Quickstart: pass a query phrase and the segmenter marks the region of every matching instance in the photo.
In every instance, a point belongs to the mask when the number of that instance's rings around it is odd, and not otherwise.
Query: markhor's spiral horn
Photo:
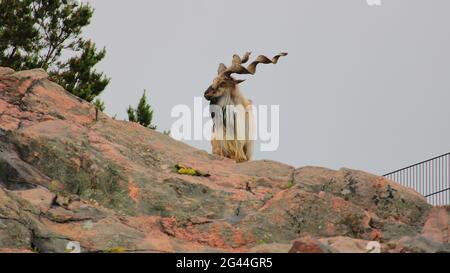
[[[242,64],[248,62],[251,52],[244,53],[242,60],[236,53],[233,57],[232,65],[228,68],[222,71],[221,74],[223,76],[229,76],[233,74],[249,74],[254,75],[256,72],[257,65],[261,63],[264,64],[277,64],[280,57],[289,55],[286,53],[281,53],[275,56],[271,59],[263,55],[259,55],[256,60],[251,63],[246,67],[242,66]]]

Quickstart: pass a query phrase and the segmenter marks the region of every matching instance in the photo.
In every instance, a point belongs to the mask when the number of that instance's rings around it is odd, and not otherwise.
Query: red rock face
[[[431,208],[419,194],[380,177],[348,169],[342,169],[337,171],[314,167],[295,168],[284,164],[266,160],[237,164],[232,160],[208,154],[134,123],[114,120],[102,113],[95,119],[95,106],[73,96],[48,79],[42,70],[15,72],[10,69],[0,68],[0,220],[0,251],[22,251],[63,252],[69,241],[79,241],[83,251],[176,252],[286,252],[290,249],[295,252],[340,252],[361,250],[365,242],[375,240],[383,243],[383,251],[440,251],[448,246],[448,208]],[[192,176],[177,174],[175,167],[176,163],[190,167],[210,176]]]
[[[330,248],[323,244],[313,237],[305,236],[294,241],[292,247],[289,251],[289,253],[330,253],[332,252]]]
[[[442,207],[437,207],[433,208],[428,217],[425,223],[422,234],[433,241],[448,244],[450,243],[450,206],[446,206]]]

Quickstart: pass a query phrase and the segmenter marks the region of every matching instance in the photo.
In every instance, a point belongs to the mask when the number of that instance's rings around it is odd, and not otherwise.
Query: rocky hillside
[[[51,81],[43,70],[17,71],[0,67],[0,252],[64,252],[69,241],[79,241],[84,252],[321,252],[366,252],[368,240],[381,242],[383,252],[427,252],[450,251],[449,237],[450,207],[431,207],[418,193],[380,177],[351,169],[332,170],[316,167],[295,168],[284,164],[266,160],[237,164],[230,160],[208,154],[134,123],[114,120],[100,112],[97,118],[94,106],[73,96]],[[180,165],[193,169],[181,175],[177,169]]]

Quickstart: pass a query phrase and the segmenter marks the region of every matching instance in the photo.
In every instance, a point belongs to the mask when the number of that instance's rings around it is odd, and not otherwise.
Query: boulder
[[[450,244],[450,206],[443,206],[441,207],[436,207],[432,209],[427,218],[423,227],[422,236],[429,238],[430,240],[444,244]]]
[[[387,251],[433,251],[438,248],[427,248],[431,242],[443,249],[448,241],[448,208],[433,208],[416,192],[378,176],[350,169],[333,170],[316,167],[296,168],[269,160],[259,160],[238,164],[231,160],[201,151],[136,123],[115,120],[100,112],[97,120],[95,105],[74,96],[49,79],[46,73],[39,69],[17,72],[8,68],[0,68],[0,251],[64,252],[68,246],[79,243],[82,252],[249,252],[314,252],[363,251],[366,241],[380,241]],[[195,176],[178,173],[175,166],[183,166],[205,175]],[[425,237],[426,247],[414,247],[422,242]]]
[[[289,251],[289,253],[331,253],[332,251],[328,246],[322,243],[318,240],[312,237],[308,236],[304,236],[294,241],[293,245]]]
[[[380,244],[375,241],[369,241],[358,239],[340,236],[337,237],[325,238],[320,239],[319,241],[324,244],[328,246],[336,252],[343,253],[379,253],[380,249]]]

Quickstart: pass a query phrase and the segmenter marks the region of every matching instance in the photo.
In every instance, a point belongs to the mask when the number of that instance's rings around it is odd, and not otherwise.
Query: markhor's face
[[[223,79],[215,79],[213,82],[204,93],[204,95],[205,99],[209,101],[215,98],[218,98],[224,95],[227,91],[232,90],[235,86],[236,84],[233,79],[230,79],[227,78]]]

